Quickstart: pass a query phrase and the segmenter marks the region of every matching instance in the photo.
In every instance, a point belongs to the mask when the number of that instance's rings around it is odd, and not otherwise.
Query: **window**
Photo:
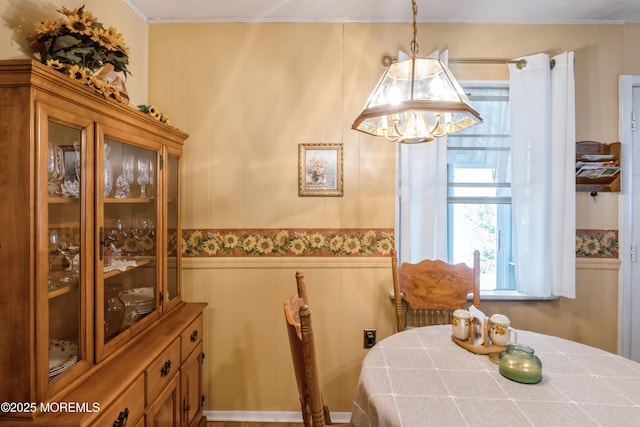
[[[448,262],[453,263],[463,262],[472,265],[474,249],[480,250],[481,278],[481,290],[515,289],[515,279],[512,254],[511,183],[509,96],[509,82],[479,83],[461,83],[473,105],[483,117],[483,123],[448,136],[447,157],[447,216]]]

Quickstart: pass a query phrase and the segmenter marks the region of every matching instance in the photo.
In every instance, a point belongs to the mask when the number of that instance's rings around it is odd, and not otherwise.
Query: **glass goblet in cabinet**
[[[109,229],[108,236],[109,244],[110,242],[111,256],[112,260],[119,260],[123,250],[124,241],[127,236],[127,232],[126,231],[122,220],[118,218],[114,218],[112,222],[111,228]]]
[[[150,183],[149,174],[149,159],[138,159],[137,164],[137,169],[138,175],[137,182],[140,186],[140,198],[147,198],[146,191],[146,186]]]
[[[70,283],[78,281],[79,275],[75,268],[75,258],[79,253],[80,247],[71,243],[67,241],[61,241],[59,245],[59,252],[63,254],[69,263],[70,267],[67,273],[61,280],[63,282]]]
[[[55,144],[49,143],[48,147],[47,162],[48,184],[48,193],[49,197],[57,196],[56,185],[56,180],[57,182],[59,172],[57,158],[57,148]]]
[[[59,256],[59,238],[57,230],[49,230],[48,235],[48,263],[49,267],[48,272],[48,290],[55,290],[57,287],[52,278],[51,273],[53,261]]]
[[[73,143],[74,151],[74,167],[76,179],[77,179],[79,183],[81,179],[81,145],[79,141],[77,141]]]
[[[115,198],[126,198],[130,197],[130,186],[134,180],[134,157],[130,155],[124,155],[122,161],[122,173],[117,177],[116,182],[116,191]]]
[[[153,159],[149,161],[149,184],[151,188],[149,196],[150,198],[154,198],[155,187],[155,164]]]
[[[127,183],[130,185],[134,182],[134,165],[135,160],[134,156],[129,155],[125,155],[123,158],[123,174]]]

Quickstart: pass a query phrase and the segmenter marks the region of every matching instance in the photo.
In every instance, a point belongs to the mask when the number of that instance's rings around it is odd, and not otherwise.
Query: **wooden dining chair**
[[[411,313],[412,327],[440,324],[451,324],[453,319],[453,311],[464,307],[467,301],[469,293],[473,294],[473,305],[480,307],[480,276],[479,251],[475,250],[473,260],[473,268],[463,263],[450,264],[440,260],[432,260],[426,259],[414,264],[405,262],[398,266],[396,251],[392,251],[392,268],[394,291],[394,301],[395,305],[398,331],[406,330],[407,313]]]
[[[307,296],[306,285],[304,279],[304,273],[301,271],[296,271],[295,275],[296,279],[296,283],[298,295],[304,302],[304,304],[309,304],[309,301]]]
[[[300,402],[304,427],[321,427],[327,425],[334,425],[331,420],[329,408],[324,404],[320,389],[313,331],[311,317],[311,311],[309,307],[303,273],[298,270],[296,278],[298,293],[293,295],[283,303],[285,317],[290,347]]]

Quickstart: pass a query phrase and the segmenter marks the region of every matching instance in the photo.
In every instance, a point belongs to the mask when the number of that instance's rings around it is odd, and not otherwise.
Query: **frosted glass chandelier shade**
[[[448,68],[438,59],[413,57],[403,61],[392,63],[385,71],[361,112],[352,125],[352,129],[376,136],[381,136],[393,142],[410,143],[428,142],[482,122],[481,116],[471,105],[468,98]]]

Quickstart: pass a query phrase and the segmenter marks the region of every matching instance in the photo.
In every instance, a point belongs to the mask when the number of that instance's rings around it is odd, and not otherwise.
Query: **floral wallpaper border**
[[[185,229],[182,233],[182,254],[187,257],[206,257],[297,256],[318,257],[341,256],[361,256],[378,257],[389,256],[394,244],[394,229],[202,229]],[[618,230],[576,229],[576,258],[618,258]]]
[[[576,229],[576,257],[599,258],[618,258],[618,230],[603,230],[581,229]]]
[[[367,256],[376,257],[389,256],[394,245],[394,238],[393,229],[207,229],[203,230],[193,229],[185,229],[182,233],[182,252],[185,257],[232,257],[255,256],[313,256],[317,257],[338,256]]]

